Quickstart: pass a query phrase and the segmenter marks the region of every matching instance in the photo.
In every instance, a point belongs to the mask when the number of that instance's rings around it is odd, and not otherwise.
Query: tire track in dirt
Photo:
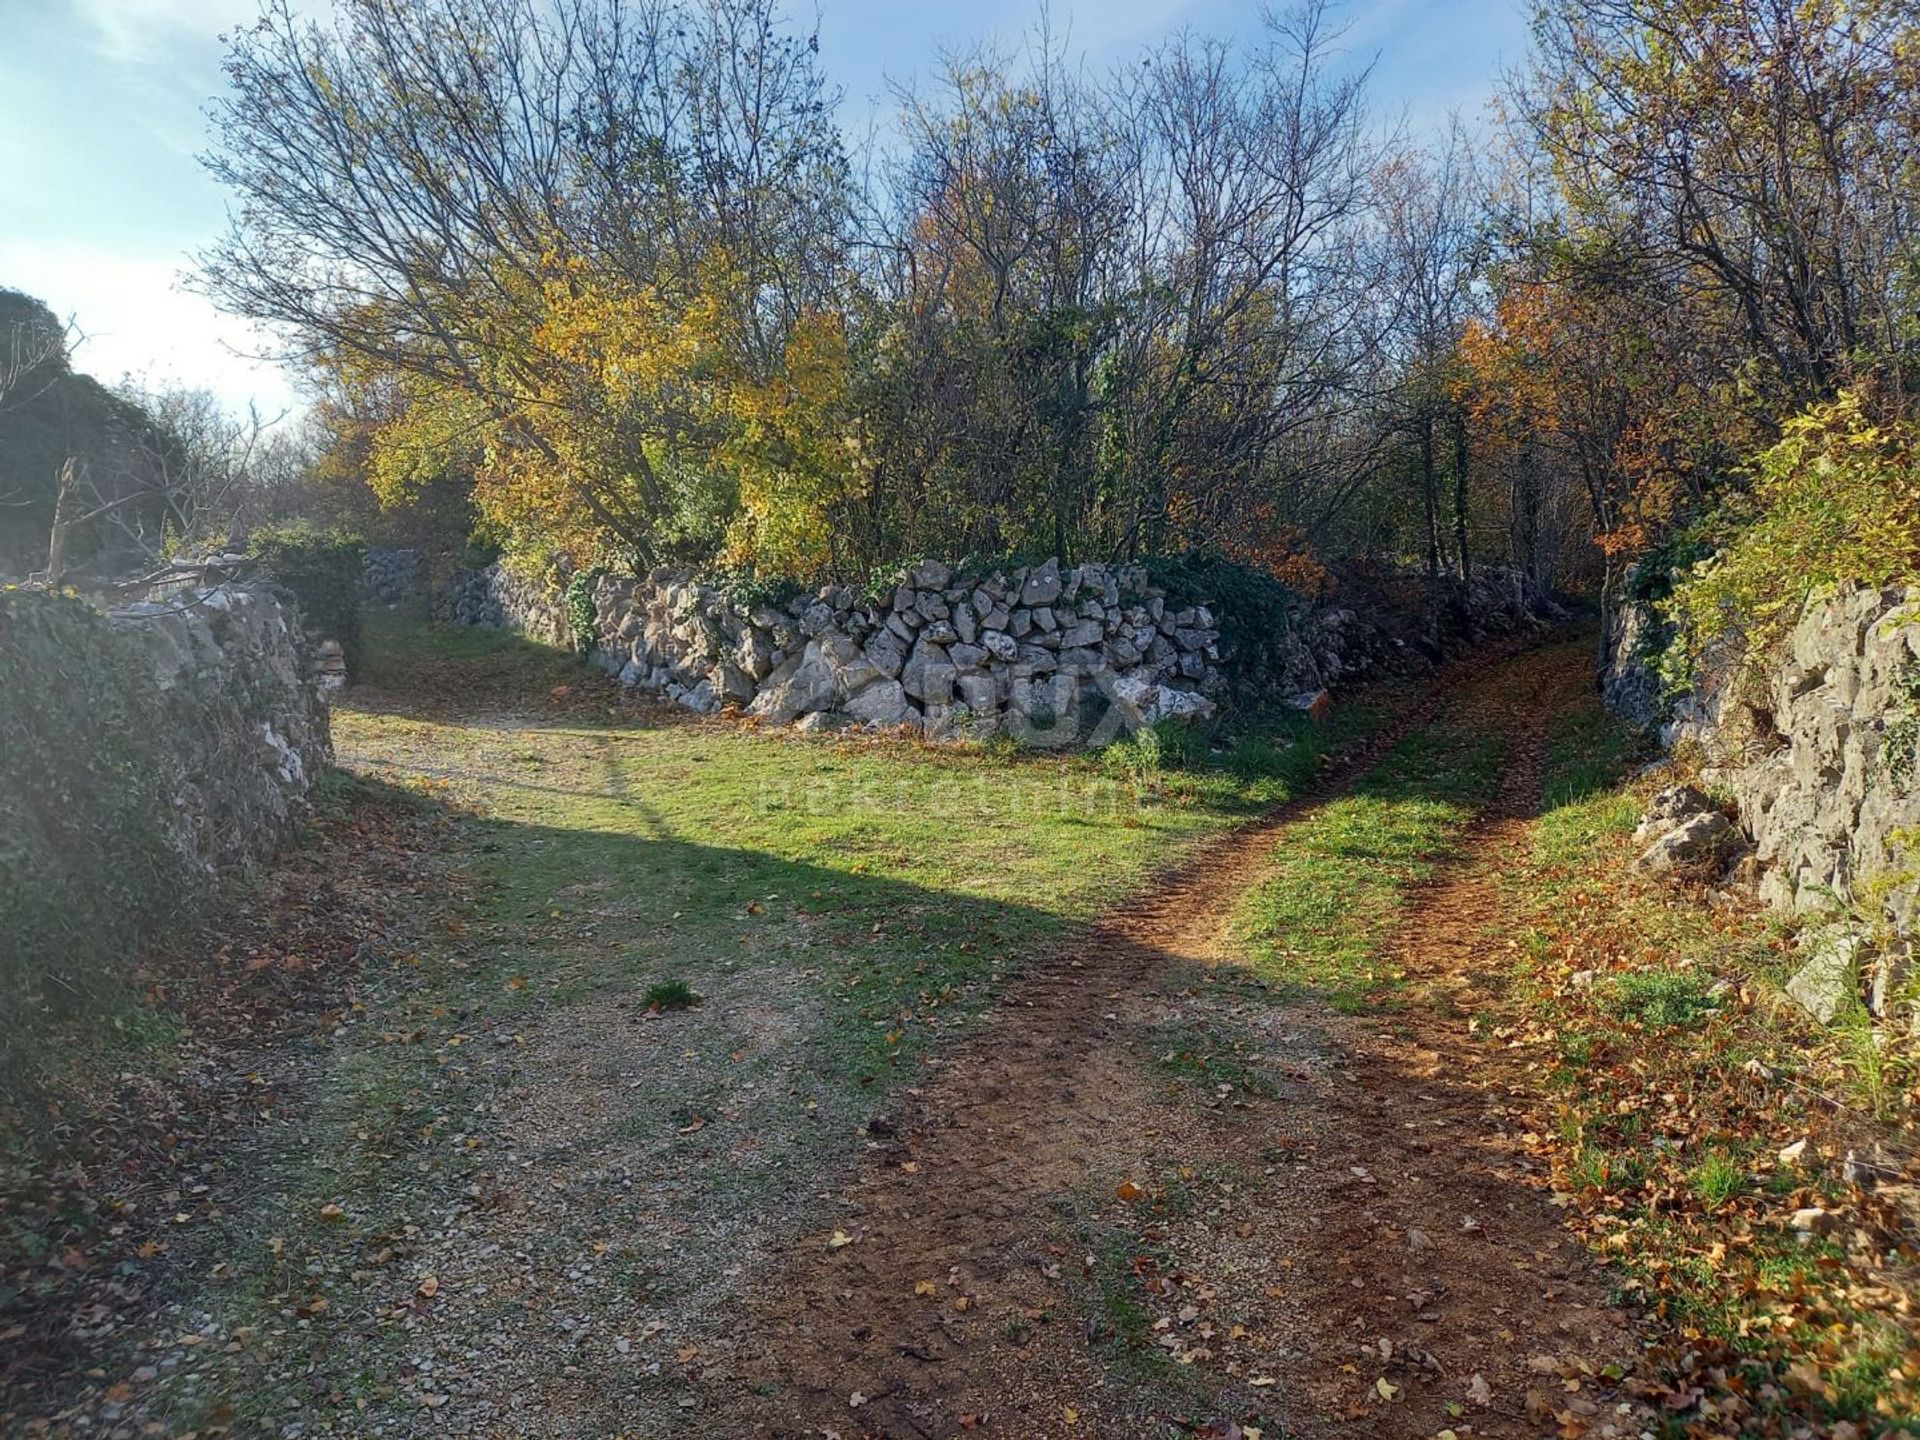
[[[1574,703],[1591,680],[1581,647],[1560,646],[1524,657],[1505,672],[1508,685],[1475,693],[1463,721],[1506,731],[1510,750],[1498,793],[1452,858],[1412,897],[1388,949],[1417,998],[1389,1016],[1322,1016],[1321,1025],[1346,1061],[1292,1118],[1312,1144],[1313,1163],[1283,1213],[1293,1218],[1275,1237],[1290,1253],[1303,1345],[1291,1374],[1299,1432],[1428,1438],[1449,1426],[1462,1436],[1632,1435],[1642,1427],[1601,1370],[1630,1368],[1637,1349],[1627,1316],[1607,1303],[1608,1284],[1560,1223],[1545,1175],[1520,1142],[1530,1097],[1528,1078],[1502,1063],[1497,1037],[1473,1035],[1474,1012],[1494,997],[1511,955],[1503,870],[1527,842],[1540,802],[1551,719]],[[1399,1403],[1377,1404],[1365,1386],[1391,1373]]]
[[[1500,661],[1487,657],[1453,668],[1427,695],[1309,792],[1211,846],[1129,905],[1099,923],[1010,993],[993,1019],[940,1067],[938,1078],[911,1095],[911,1112],[879,1126],[870,1160],[833,1204],[830,1233],[805,1236],[790,1267],[763,1288],[758,1312],[743,1318],[765,1356],[747,1375],[768,1398],[748,1405],[760,1434],[912,1437],[956,1434],[967,1416],[991,1412],[994,1433],[1050,1434],[1070,1405],[1100,1415],[1101,1363],[1084,1345],[1046,1347],[1046,1361],[1005,1337],[1005,1326],[1060,1297],[1042,1280],[1048,1197],[1086,1180],[1095,1154],[1105,1170],[1133,1162],[1149,1174],[1200,1142],[1196,1120],[1171,1116],[1156,1102],[1131,1045],[1154,1007],[1153,983],[1178,961],[1213,961],[1235,902],[1271,868],[1275,838],[1286,827],[1343,792],[1404,737],[1432,723],[1451,695]],[[1090,1424],[1076,1433],[1119,1434]]]

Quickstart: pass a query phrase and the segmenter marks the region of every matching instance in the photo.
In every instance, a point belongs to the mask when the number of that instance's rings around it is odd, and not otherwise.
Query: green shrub
[[[78,599],[9,587],[0,591],[0,982],[14,1011],[3,1079],[12,1084],[28,1067],[45,1022],[120,1008],[129,959],[145,929],[168,919],[194,890],[196,879],[169,840],[169,762],[155,739],[169,724],[167,700],[154,682],[150,665],[95,609]]]
[[[1142,562],[1151,583],[1165,592],[1168,603],[1178,609],[1205,604],[1213,614],[1220,633],[1219,644],[1228,683],[1239,698],[1260,695],[1270,674],[1285,665],[1285,643],[1310,600],[1265,571],[1208,551],[1191,551],[1177,555],[1148,557]]]
[[[362,605],[365,543],[348,532],[321,530],[306,524],[292,524],[255,532],[248,549],[264,574],[294,594],[299,604],[305,629],[321,638],[335,640],[342,646],[349,678],[358,676],[363,655]]]
[[[673,978],[651,984],[644,993],[644,1002],[649,1009],[658,1012],[665,1012],[687,1009],[699,1004],[700,998],[685,979]]]
[[[1920,576],[1920,421],[1877,422],[1869,415],[1865,396],[1854,390],[1788,420],[1781,439],[1750,462],[1750,488],[1726,502],[1705,527],[1704,537],[1718,547],[1713,557],[1694,564],[1657,609],[1676,626],[1684,643],[1669,650],[1668,679],[1684,684],[1710,653],[1730,642],[1746,656],[1762,656],[1783,640],[1809,602],[1848,581],[1881,587]]]
[[[564,595],[574,649],[579,653],[586,654],[594,650],[600,642],[597,627],[598,620],[594,592],[599,582],[608,572],[602,565],[574,572],[566,585]]]
[[[718,582],[729,594],[741,609],[749,611],[760,608],[780,610],[805,588],[797,579],[787,576],[754,574],[749,572],[724,572],[716,577]]]

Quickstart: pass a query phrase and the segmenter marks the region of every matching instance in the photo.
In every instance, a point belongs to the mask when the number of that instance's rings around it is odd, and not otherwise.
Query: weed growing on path
[[[1403,976],[1380,952],[1414,887],[1426,880],[1497,788],[1503,745],[1496,733],[1444,723],[1406,738],[1346,794],[1330,802],[1281,835],[1275,875],[1246,898],[1236,923],[1256,973],[1296,992],[1317,994],[1343,1013],[1355,1014],[1395,1000]]]

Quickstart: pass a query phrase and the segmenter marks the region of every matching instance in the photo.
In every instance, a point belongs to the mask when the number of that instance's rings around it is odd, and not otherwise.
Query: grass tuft
[[[689,982],[681,978],[674,978],[650,984],[644,994],[644,1002],[649,1010],[659,1012],[686,1010],[699,1004],[701,998],[693,989]]]

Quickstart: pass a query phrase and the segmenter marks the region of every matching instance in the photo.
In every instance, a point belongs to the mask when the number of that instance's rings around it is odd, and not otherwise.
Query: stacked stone
[[[1068,569],[1052,559],[1038,565],[964,578],[940,562],[922,562],[877,600],[863,601],[846,587],[828,586],[779,606],[743,606],[723,587],[684,575],[658,571],[643,581],[604,579],[595,593],[601,664],[627,684],[655,691],[702,713],[733,703],[767,723],[816,728],[911,726],[935,738],[979,737],[1005,729],[1054,743],[1082,740],[1112,717],[1108,728],[1212,714],[1220,681],[1217,624],[1206,607],[1176,608],[1148,584],[1142,569],[1091,564]]]
[[[398,605],[420,593],[425,583],[425,556],[419,549],[368,547],[364,557],[363,596],[368,602],[385,605]]]
[[[434,598],[434,617],[444,623],[462,624],[491,629],[510,629],[547,644],[566,648],[572,644],[571,627],[561,589],[546,581],[523,578],[496,562],[483,569],[462,574]]]
[[[187,591],[165,600],[136,603],[111,612],[110,618],[172,704],[172,721],[157,735],[169,770],[175,847],[207,871],[256,859],[286,841],[315,781],[332,762],[325,656],[305,637],[291,598],[271,587],[234,585]]]

